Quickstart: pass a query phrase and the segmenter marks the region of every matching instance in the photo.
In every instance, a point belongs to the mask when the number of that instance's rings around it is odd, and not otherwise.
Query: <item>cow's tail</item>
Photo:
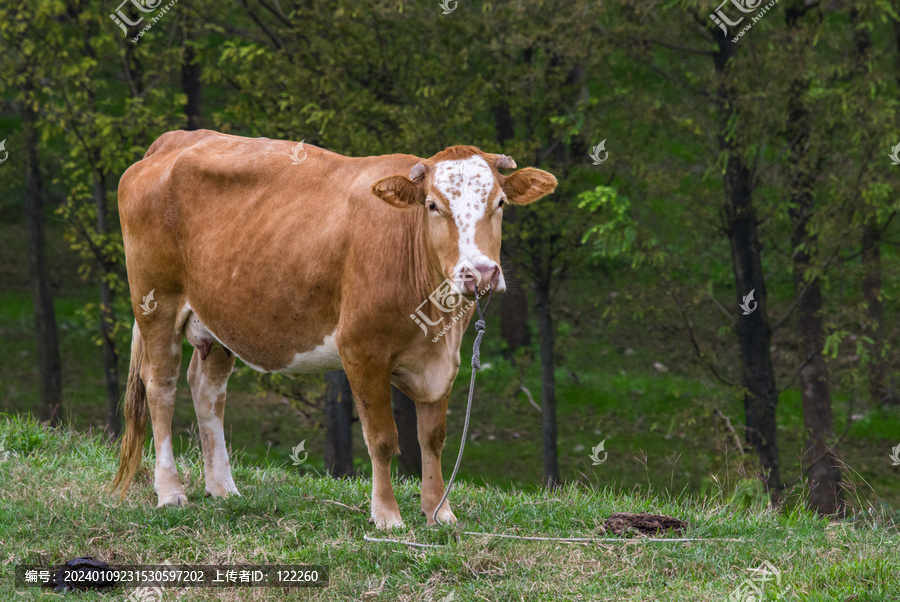
[[[123,500],[141,462],[148,418],[148,407],[146,391],[144,384],[140,377],[140,373],[144,350],[142,338],[136,322],[133,329],[130,365],[124,403],[125,431],[121,441],[121,448],[119,465],[117,473],[111,487],[112,492],[120,488],[120,495]]]

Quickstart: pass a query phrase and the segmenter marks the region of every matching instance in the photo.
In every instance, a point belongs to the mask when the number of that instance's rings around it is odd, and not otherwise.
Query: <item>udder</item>
[[[205,326],[194,312],[190,312],[184,327],[184,334],[189,343],[200,352],[201,360],[205,360],[211,351],[214,345],[218,345],[222,347],[229,356],[232,352],[219,342],[209,329]]]

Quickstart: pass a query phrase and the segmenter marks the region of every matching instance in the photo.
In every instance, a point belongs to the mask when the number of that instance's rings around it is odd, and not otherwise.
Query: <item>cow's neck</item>
[[[365,250],[363,257],[370,260],[363,263],[365,270],[377,269],[379,273],[369,276],[376,280],[388,278],[387,287],[378,289],[385,307],[400,307],[406,316],[413,316],[413,320],[421,318],[420,311],[427,316],[427,339],[434,337],[442,328],[437,324],[446,325],[463,309],[465,303],[460,303],[450,312],[444,312],[430,299],[446,279],[438,264],[430,259],[425,233],[424,211],[414,208],[400,210],[384,205],[369,205],[371,212],[355,214],[360,228],[369,232],[362,246]],[[428,348],[458,350],[462,334],[469,319],[464,315],[461,320],[462,324],[452,327],[439,339],[442,344]],[[410,320],[410,325],[418,338],[422,333]]]
[[[404,265],[406,269],[405,280],[410,289],[414,291],[419,299],[425,301],[445,279],[438,265],[430,260],[425,235],[423,215],[421,211],[415,209],[402,212],[407,226],[401,229],[406,238],[404,246],[405,250]]]

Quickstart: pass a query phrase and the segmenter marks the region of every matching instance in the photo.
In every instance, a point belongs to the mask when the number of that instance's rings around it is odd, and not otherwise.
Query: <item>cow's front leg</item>
[[[345,362],[345,368],[360,418],[364,437],[372,464],[372,484],[371,521],[380,529],[385,529],[404,526],[391,483],[391,461],[393,456],[399,452],[398,435],[391,409],[390,370],[386,365],[376,369],[364,363]]]
[[[444,494],[441,463],[441,453],[446,439],[446,413],[449,401],[449,395],[435,403],[416,403],[418,435],[422,458],[421,507],[427,518],[427,525],[434,525],[434,511]],[[447,499],[438,511],[437,518],[443,524],[454,524],[458,521],[451,510]]]

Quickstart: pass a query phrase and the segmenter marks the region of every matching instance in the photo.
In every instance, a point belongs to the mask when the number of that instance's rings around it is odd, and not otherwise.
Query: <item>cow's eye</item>
[[[428,203],[428,209],[432,211],[437,211],[437,204],[433,201]]]
[[[503,198],[502,198],[499,200],[498,207],[502,207],[505,203],[507,201]]]

